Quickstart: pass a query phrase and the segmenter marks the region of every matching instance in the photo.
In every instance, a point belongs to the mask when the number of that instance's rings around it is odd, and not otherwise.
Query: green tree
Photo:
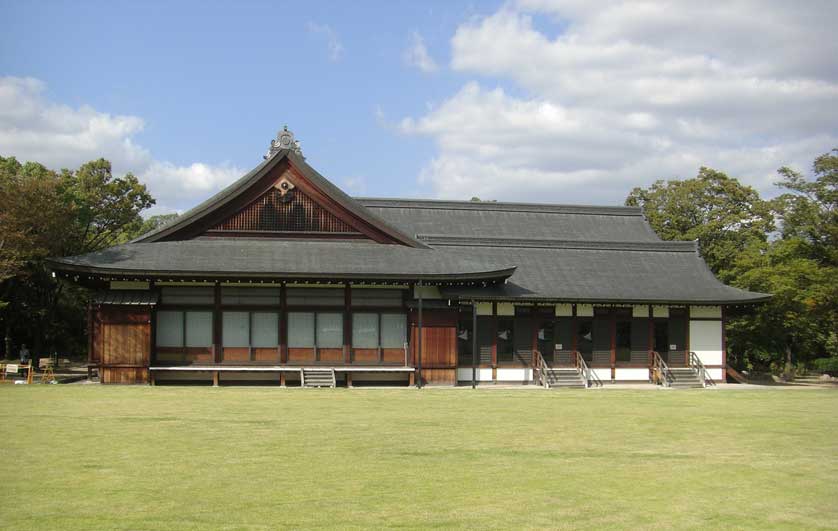
[[[37,163],[21,164],[13,158],[0,158],[0,297],[5,336],[5,353],[9,356],[12,336],[19,337],[18,342],[29,342],[34,345],[36,356],[46,347],[72,348],[83,342],[83,309],[86,299],[84,291],[72,284],[54,280],[44,265],[44,258],[85,253],[106,247],[139,230],[143,222],[139,212],[155,203],[146,189],[132,174],[121,177],[113,177],[110,163],[102,159],[82,165],[77,171],[54,172]]]
[[[648,188],[634,188],[624,203],[629,206],[640,206],[653,229],[663,240],[698,240],[701,253],[713,272],[724,281],[730,281],[732,268],[737,256],[750,246],[764,244],[774,227],[771,204],[761,199],[757,191],[718,171],[702,167],[695,178],[683,180],[658,181]]]

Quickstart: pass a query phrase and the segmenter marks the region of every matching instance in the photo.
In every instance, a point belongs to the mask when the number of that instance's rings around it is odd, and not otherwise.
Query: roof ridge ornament
[[[302,154],[299,141],[294,139],[294,134],[288,130],[288,126],[284,125],[282,130],[277,131],[276,139],[272,140],[268,151],[263,158],[267,160],[273,157],[277,153],[282,150],[290,150],[302,157]]]

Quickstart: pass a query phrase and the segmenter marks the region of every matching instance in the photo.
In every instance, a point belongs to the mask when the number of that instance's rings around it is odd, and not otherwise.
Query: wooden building
[[[726,306],[759,302],[769,296],[725,286],[714,277],[698,254],[696,242],[669,242],[658,239],[638,208],[509,203],[353,198],[341,191],[307,164],[288,130],[282,130],[260,166],[170,224],[126,244],[93,253],[50,261],[55,273],[96,290],[89,309],[90,363],[99,370],[102,384],[196,380],[229,382],[252,380],[292,385],[435,384],[539,383],[548,387],[656,379],[674,385],[722,380],[725,362],[724,323]]]

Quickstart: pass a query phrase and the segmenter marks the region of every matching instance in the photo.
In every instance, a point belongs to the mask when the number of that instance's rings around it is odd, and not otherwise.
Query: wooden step
[[[336,386],[335,377],[335,373],[333,369],[302,369],[302,382],[304,387],[311,388],[328,387],[333,388]]]

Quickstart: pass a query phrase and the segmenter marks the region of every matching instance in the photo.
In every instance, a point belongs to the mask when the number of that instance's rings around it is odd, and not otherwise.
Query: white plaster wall
[[[573,315],[572,304],[557,304],[555,308],[555,316],[564,316],[569,317]]]
[[[577,304],[577,316],[582,317],[593,317],[593,305],[587,304]]]
[[[514,382],[532,381],[532,370],[529,368],[497,368],[497,381]]]
[[[635,381],[646,382],[649,378],[649,370],[646,368],[616,368],[615,373],[615,379],[618,381]]]
[[[653,317],[658,318],[665,318],[669,317],[669,307],[665,306],[655,305],[653,308]]]
[[[724,382],[724,369],[719,368],[717,369],[707,369],[707,374],[715,383],[719,383]]]
[[[492,381],[492,368],[478,368],[476,376],[477,381]],[[472,368],[457,368],[457,381],[471,381],[472,377]]]
[[[722,365],[722,321],[695,321],[691,320],[689,332],[690,350],[695,352],[704,365]]]
[[[596,368],[591,370],[603,383],[607,383],[611,382],[611,368]]]
[[[497,315],[502,316],[515,316],[515,305],[512,303],[497,303]]]
[[[491,316],[493,313],[492,307],[492,303],[482,302],[477,302],[477,315],[486,315]]]

